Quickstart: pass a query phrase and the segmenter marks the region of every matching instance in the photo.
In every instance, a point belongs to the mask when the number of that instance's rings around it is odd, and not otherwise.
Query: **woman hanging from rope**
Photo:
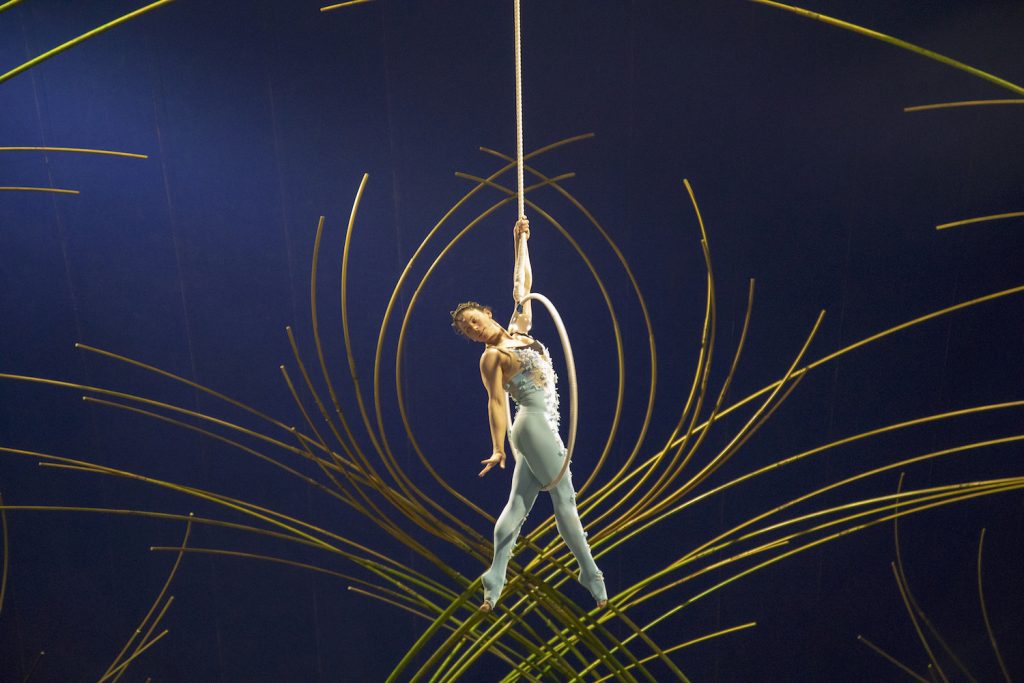
[[[505,468],[505,440],[508,429],[508,395],[514,399],[518,408],[509,436],[516,459],[509,498],[495,525],[493,562],[481,578],[484,594],[481,611],[492,611],[501,595],[512,548],[539,492],[550,490],[558,532],[575,557],[580,568],[579,581],[591,594],[600,608],[608,602],[603,575],[596,566],[579,519],[570,472],[565,461],[567,454],[558,432],[559,417],[555,375],[547,349],[528,335],[532,325],[531,301],[525,299],[530,293],[532,274],[527,245],[530,234],[529,221],[523,216],[514,227],[514,240],[516,251],[513,294],[516,302],[515,312],[507,330],[494,320],[491,309],[475,302],[462,303],[452,313],[452,328],[469,340],[486,345],[480,359],[481,378],[488,394],[487,411],[492,442],[492,455],[482,462],[481,477],[495,467]]]

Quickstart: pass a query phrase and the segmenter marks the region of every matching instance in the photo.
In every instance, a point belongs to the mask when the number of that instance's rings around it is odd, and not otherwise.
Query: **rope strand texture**
[[[518,218],[525,218],[524,179],[523,128],[522,97],[522,72],[521,39],[520,0],[514,0],[514,34],[515,56],[515,94],[516,98],[517,174],[518,208]]]

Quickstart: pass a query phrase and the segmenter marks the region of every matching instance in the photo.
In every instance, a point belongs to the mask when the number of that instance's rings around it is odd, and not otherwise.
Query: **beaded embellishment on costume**
[[[547,353],[539,353],[536,348],[528,346],[510,349],[516,356],[520,364],[520,371],[509,384],[516,383],[515,391],[509,393],[516,402],[518,414],[520,400],[533,391],[541,391],[544,397],[546,418],[553,434],[560,445],[563,444],[559,435],[559,397],[556,389],[557,377]]]

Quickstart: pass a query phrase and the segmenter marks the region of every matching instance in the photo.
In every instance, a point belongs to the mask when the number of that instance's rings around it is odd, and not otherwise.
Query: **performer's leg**
[[[494,606],[505,583],[506,571],[513,546],[540,490],[541,485],[534,476],[525,462],[521,460],[515,465],[509,499],[497,520],[494,530],[494,551],[492,564],[482,577],[485,603],[490,603],[490,607]],[[489,609],[482,604],[482,609]]]
[[[571,469],[569,469],[555,488],[550,491],[553,504],[557,528],[561,536],[575,557],[580,568],[580,581],[591,593],[600,606],[608,600],[602,574],[595,563],[578,515],[575,499],[575,493],[571,479]]]

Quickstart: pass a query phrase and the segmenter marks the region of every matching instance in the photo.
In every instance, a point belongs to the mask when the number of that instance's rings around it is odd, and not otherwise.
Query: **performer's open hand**
[[[529,220],[522,216],[515,225],[514,230],[514,240],[518,241],[519,236],[521,235],[528,240],[530,236],[530,231]]]
[[[486,466],[480,471],[478,476],[482,477],[496,465],[503,469],[505,466],[505,452],[495,452],[488,458],[480,462]]]

